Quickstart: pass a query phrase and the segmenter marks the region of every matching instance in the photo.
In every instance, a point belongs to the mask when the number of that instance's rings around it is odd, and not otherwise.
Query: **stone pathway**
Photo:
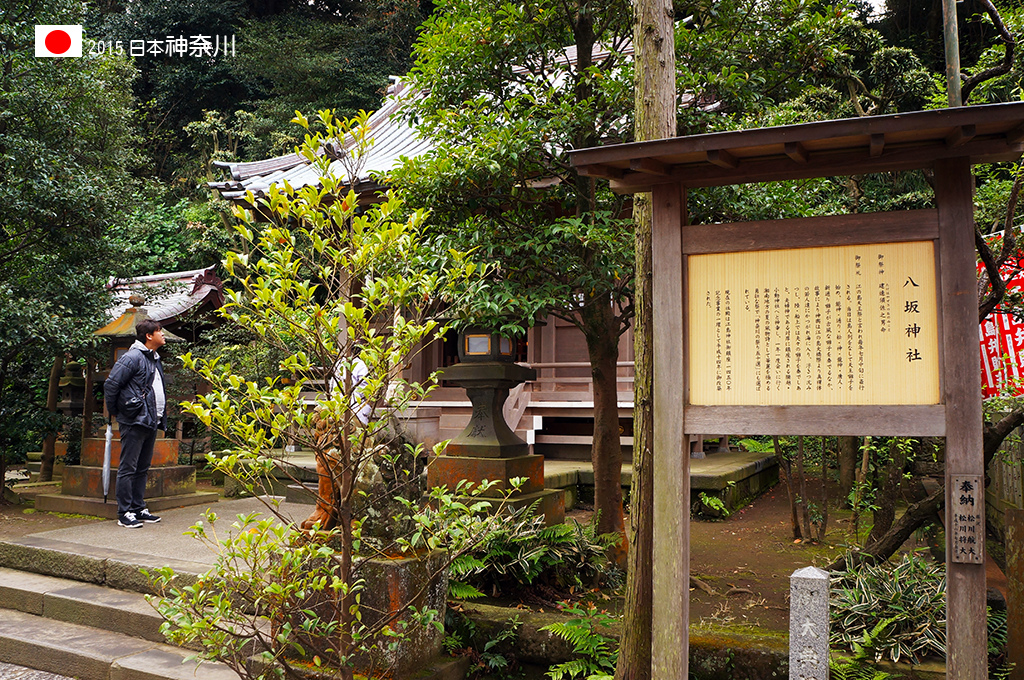
[[[0,663],[0,680],[72,680],[67,677],[10,664]]]

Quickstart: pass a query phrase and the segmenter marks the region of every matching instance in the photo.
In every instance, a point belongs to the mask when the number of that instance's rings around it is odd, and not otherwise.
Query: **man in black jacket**
[[[137,339],[127,352],[118,359],[104,384],[104,396],[108,412],[118,420],[121,446],[116,485],[116,496],[118,507],[118,525],[129,528],[139,528],[145,523],[159,522],[161,518],[150,513],[145,504],[144,497],[148,471],[152,460],[157,430],[166,428],[166,408],[162,363],[156,351],[166,343],[160,323],[145,318],[136,325]]]

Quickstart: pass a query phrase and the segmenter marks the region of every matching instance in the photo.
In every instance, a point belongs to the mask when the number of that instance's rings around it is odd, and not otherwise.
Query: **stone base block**
[[[196,490],[195,470],[194,466],[175,466],[151,468],[148,474],[145,494],[146,498],[190,494]],[[62,482],[61,493],[65,495],[102,498],[102,467],[82,466],[68,466],[65,470]],[[117,468],[111,468],[108,496],[113,497],[116,483]]]
[[[30,482],[35,483],[39,482],[41,467],[41,462],[29,462],[26,466],[27,471],[30,473]],[[66,465],[62,462],[55,462],[53,466],[51,479],[59,480],[62,476]]]
[[[46,493],[59,493],[61,484],[59,480],[54,482],[33,482],[16,484],[9,487],[4,485],[3,492],[3,497],[9,502],[15,504],[21,504],[32,500],[35,496]]]
[[[428,488],[446,486],[450,490],[454,490],[459,482],[465,480],[475,481],[490,480],[500,482],[485,495],[496,496],[507,488],[507,480],[518,476],[527,480],[521,488],[522,493],[529,494],[544,490],[544,458],[538,455],[528,455],[511,458],[488,458],[442,455],[431,459],[427,468]]]
[[[117,515],[117,505],[112,493],[105,504],[102,497],[97,498],[59,494],[44,494],[36,497],[35,506],[38,511],[88,515],[110,519],[115,519]],[[146,504],[150,510],[157,513],[161,510],[203,504],[211,505],[219,500],[219,495],[212,492],[196,492],[182,495],[162,497],[146,497]]]
[[[448,585],[447,555],[440,550],[421,557],[400,559],[366,559],[360,561],[360,577],[365,579],[366,586],[360,595],[362,622],[371,626],[382,620],[398,617],[393,625],[397,628],[413,622],[410,613],[398,614],[409,603],[421,610],[432,609],[439,613],[440,620],[444,620],[447,605]],[[357,666],[369,666],[388,671],[391,678],[407,678],[423,667],[426,660],[436,658],[441,652],[444,634],[432,626],[411,625],[407,637],[393,647],[384,644],[385,649],[375,653],[375,658],[357,661]]]
[[[170,438],[159,438],[155,441],[152,467],[174,466],[178,464],[179,440]],[[105,438],[88,438],[83,440],[81,454],[81,465],[102,467],[103,463],[105,444]],[[111,444],[111,465],[115,470],[119,464],[120,442],[119,437],[115,434]]]
[[[514,441],[486,441],[482,439],[469,439],[462,441],[458,438],[451,441],[444,450],[445,456],[456,457],[471,457],[497,459],[504,457],[520,457],[529,454],[529,444],[523,442],[513,433],[510,438],[514,438]]]

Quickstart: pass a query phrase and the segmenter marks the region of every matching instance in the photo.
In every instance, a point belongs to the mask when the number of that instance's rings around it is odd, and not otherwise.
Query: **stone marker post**
[[[828,611],[829,577],[827,572],[815,567],[808,567],[795,571],[791,576],[790,629],[790,651],[789,680],[828,680],[829,674],[829,620]]]

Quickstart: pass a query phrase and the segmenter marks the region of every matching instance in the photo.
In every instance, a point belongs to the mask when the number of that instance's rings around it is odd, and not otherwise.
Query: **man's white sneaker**
[[[132,512],[127,512],[118,516],[118,525],[122,527],[131,528],[142,528],[143,522],[137,518],[136,514]]]

